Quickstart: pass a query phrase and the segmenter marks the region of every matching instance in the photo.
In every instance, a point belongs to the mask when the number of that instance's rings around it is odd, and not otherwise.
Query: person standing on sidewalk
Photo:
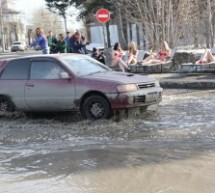
[[[43,28],[42,30],[39,26],[38,28],[35,29],[37,30],[35,30],[37,38],[36,39],[30,46],[31,47],[37,47],[35,46],[39,45],[42,51],[42,54],[49,54],[49,50],[48,43],[46,36],[44,35]]]
[[[47,38],[48,42],[48,45],[50,49],[50,54],[53,54],[56,47],[57,41],[56,35],[53,35],[52,31],[49,31],[48,34]]]
[[[53,37],[51,36],[53,36],[52,31],[49,31],[48,34],[47,38],[48,42],[48,45],[51,51],[52,41]]]
[[[54,49],[54,53],[66,53],[66,44],[64,39],[64,35],[63,34],[59,34],[58,37],[58,39],[55,50]]]
[[[85,43],[81,38],[81,34],[79,32],[75,32],[75,34],[69,39],[71,46],[73,54],[74,53],[84,54],[83,49],[83,48],[86,44]]]
[[[82,49],[83,49],[83,54],[88,54],[86,46],[88,44],[86,43],[85,44]],[[85,35],[84,37],[83,32],[79,33],[81,34],[81,38],[82,42],[86,42],[86,40]]]
[[[69,31],[68,33],[67,31],[65,39],[66,47],[66,52],[68,53],[72,53],[71,45],[70,40],[71,36]]]

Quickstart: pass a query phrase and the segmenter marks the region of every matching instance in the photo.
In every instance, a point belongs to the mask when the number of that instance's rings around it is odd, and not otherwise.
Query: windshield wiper
[[[86,76],[95,74],[100,73],[104,73],[108,71],[95,71],[97,72],[93,72],[86,75]]]

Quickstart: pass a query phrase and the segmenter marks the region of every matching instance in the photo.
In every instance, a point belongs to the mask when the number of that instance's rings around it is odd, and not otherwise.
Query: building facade
[[[22,21],[21,16],[21,12],[17,11],[13,9],[9,8],[7,0],[3,0],[5,1],[1,1],[2,5],[1,7],[2,9],[2,15],[1,20],[3,28],[3,32],[0,36],[1,36],[1,46],[2,44],[2,36],[4,36],[5,42],[5,47],[6,49],[10,49],[10,45],[11,46],[13,41],[25,41],[25,27]]]

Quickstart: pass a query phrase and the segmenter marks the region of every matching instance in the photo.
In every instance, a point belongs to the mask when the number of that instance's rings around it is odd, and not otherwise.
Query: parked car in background
[[[34,50],[39,51],[41,50],[41,47],[38,45],[34,47]]]
[[[20,51],[25,51],[27,48],[26,43],[23,41],[14,41],[12,44],[11,48],[11,52]]]
[[[99,52],[103,52],[104,50],[104,45],[96,43],[91,43],[87,45],[86,48],[89,55],[91,55],[93,51],[93,48],[96,48]]]
[[[150,105],[159,103],[162,99],[162,93],[163,89],[160,86],[158,81],[152,78],[146,76],[128,73],[112,71],[111,69],[88,56],[75,54],[58,54],[54,55],[46,55],[30,56],[14,59],[9,59],[1,60],[0,65],[0,111],[12,111],[16,110],[23,111],[80,111],[84,118],[95,120],[96,119],[109,118],[114,110],[125,109],[139,107],[146,107]]]

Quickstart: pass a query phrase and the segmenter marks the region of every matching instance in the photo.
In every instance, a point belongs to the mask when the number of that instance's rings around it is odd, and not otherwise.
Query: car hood
[[[139,83],[143,83],[154,82],[156,79],[142,75],[132,74],[134,73],[127,73],[121,72],[109,71],[111,72],[107,72],[97,73],[86,76],[84,77],[95,80],[99,80],[113,82],[117,82],[122,84]]]

